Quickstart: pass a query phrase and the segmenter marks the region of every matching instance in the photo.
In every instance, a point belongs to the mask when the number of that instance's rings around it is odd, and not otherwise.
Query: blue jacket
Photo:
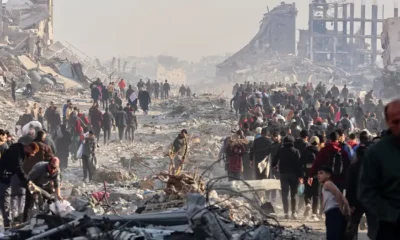
[[[346,151],[347,155],[348,153],[349,159],[353,159],[354,151],[347,143],[343,144],[342,145],[342,150]]]

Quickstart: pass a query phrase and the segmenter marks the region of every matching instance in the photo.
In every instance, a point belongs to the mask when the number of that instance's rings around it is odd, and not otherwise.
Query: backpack
[[[332,168],[332,174],[338,176],[342,175],[343,171],[343,157],[341,151],[337,152],[335,152],[334,157],[333,155]]]

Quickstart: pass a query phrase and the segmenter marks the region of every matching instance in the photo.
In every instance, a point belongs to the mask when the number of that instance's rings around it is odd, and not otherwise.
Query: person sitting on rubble
[[[47,199],[46,195],[53,194],[53,188],[56,195],[57,200],[62,201],[63,199],[61,194],[60,181],[60,161],[57,157],[53,157],[50,161],[44,161],[36,163],[31,170],[28,175],[28,187],[29,191],[26,191],[25,205],[24,212],[24,221],[27,221],[31,215],[32,210],[35,202],[35,196],[38,190],[42,198],[43,198],[41,202],[39,199],[39,209],[43,210],[44,200],[50,200],[52,199]],[[35,188],[37,187],[41,188],[41,190]],[[34,192],[30,190],[35,189]],[[47,192],[48,194],[44,193]]]

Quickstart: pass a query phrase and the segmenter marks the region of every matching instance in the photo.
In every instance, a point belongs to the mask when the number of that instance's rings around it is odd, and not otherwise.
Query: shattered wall
[[[384,66],[390,70],[395,70],[400,67],[400,41],[399,43],[400,37],[400,18],[389,18],[385,20],[382,34],[381,35],[382,49],[384,49],[382,56]]]
[[[261,22],[259,31],[249,44],[219,65],[217,65],[217,75],[222,76],[226,76],[230,72],[244,69],[248,66],[252,66],[275,51],[284,54],[295,54],[296,50],[296,22],[297,10],[294,4],[288,4],[282,3],[271,11],[265,14]]]

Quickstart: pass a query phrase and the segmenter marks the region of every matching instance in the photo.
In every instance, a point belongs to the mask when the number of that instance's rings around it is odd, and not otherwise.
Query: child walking
[[[322,195],[323,209],[325,214],[326,236],[326,240],[341,240],[345,239],[346,223],[345,216],[350,216],[350,208],[348,202],[344,196],[337,187],[331,180],[332,172],[332,167],[322,167],[318,172],[318,179],[322,186]]]

